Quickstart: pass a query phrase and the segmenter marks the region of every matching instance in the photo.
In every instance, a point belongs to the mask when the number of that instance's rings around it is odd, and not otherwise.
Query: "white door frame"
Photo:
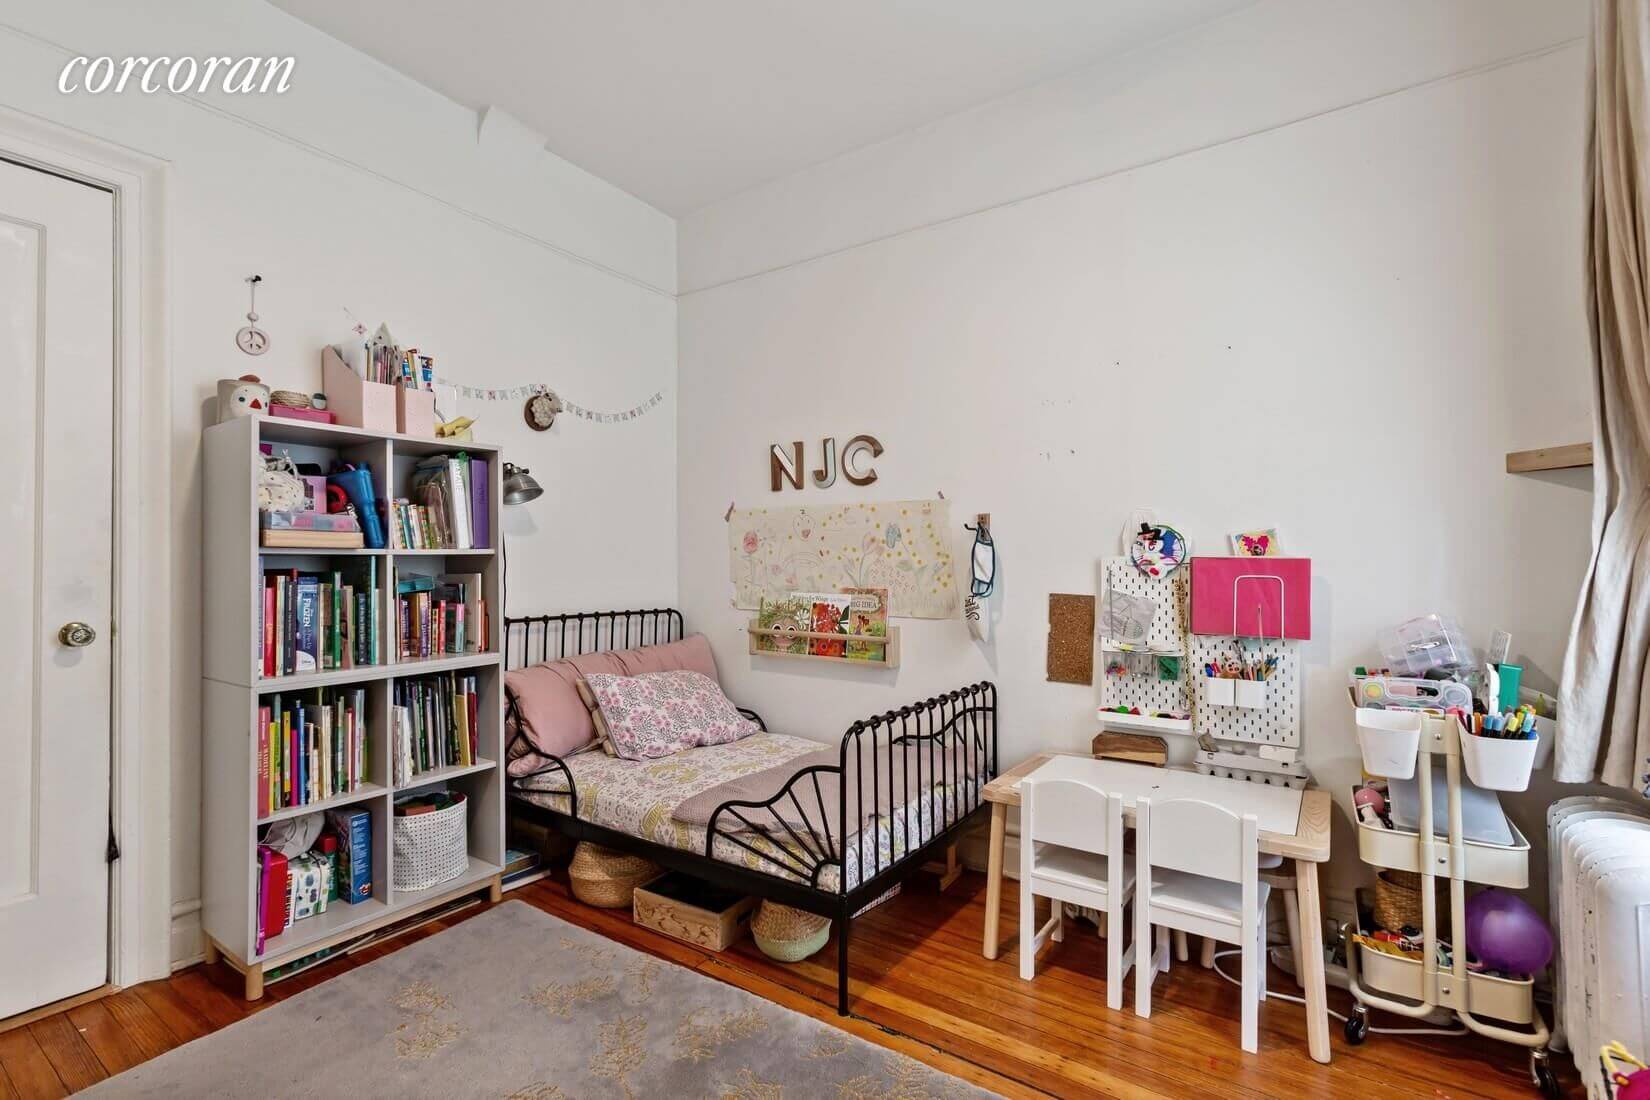
[[[171,703],[173,678],[170,417],[171,394],[166,325],[166,163],[6,108],[0,108],[0,157],[113,190],[115,198],[116,309],[113,504],[113,587],[111,755],[111,810],[121,858],[111,868],[109,982],[120,987],[168,975],[170,967],[172,805],[170,779],[176,722]]]

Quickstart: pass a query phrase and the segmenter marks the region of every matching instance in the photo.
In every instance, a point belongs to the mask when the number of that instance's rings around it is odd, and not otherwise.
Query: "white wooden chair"
[[[1247,1053],[1258,1051],[1258,1004],[1265,999],[1265,909],[1270,889],[1258,878],[1258,824],[1255,815],[1241,816],[1214,804],[1196,799],[1173,799],[1153,805],[1147,797],[1136,801],[1136,947],[1150,956],[1136,969],[1136,1013],[1150,1016],[1151,988],[1157,972],[1169,970],[1171,929],[1238,945],[1241,949],[1241,1046]]]
[[[1023,980],[1034,979],[1036,954],[1046,942],[1062,940],[1064,901],[1093,908],[1106,915],[1107,969],[1105,978],[1109,1008],[1121,1009],[1124,977],[1134,961],[1136,945],[1123,949],[1126,926],[1122,913],[1135,888],[1135,877],[1123,852],[1122,799],[1082,781],[1027,778],[1021,783],[1020,970]],[[1036,896],[1051,898],[1053,912],[1041,930],[1035,927],[1034,906]]]
[[[1294,981],[1304,987],[1304,967],[1301,944],[1296,872],[1293,861],[1275,854],[1261,853],[1258,862],[1259,879],[1262,883],[1272,888],[1273,894],[1280,898],[1286,926]],[[1213,939],[1203,938],[1199,960],[1205,969],[1214,968],[1216,949]],[[1180,961],[1186,961],[1188,957],[1185,947],[1184,933],[1177,930],[1175,934],[1176,958]]]

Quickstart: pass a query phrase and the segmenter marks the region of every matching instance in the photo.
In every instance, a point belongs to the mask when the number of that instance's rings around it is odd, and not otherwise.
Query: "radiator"
[[[1650,805],[1594,796],[1561,799],[1548,808],[1550,914],[1559,940],[1554,976],[1555,1022],[1552,1047],[1570,1050],[1591,1098],[1611,1095],[1600,1070],[1599,1049],[1616,1039],[1640,1057],[1650,1057]]]

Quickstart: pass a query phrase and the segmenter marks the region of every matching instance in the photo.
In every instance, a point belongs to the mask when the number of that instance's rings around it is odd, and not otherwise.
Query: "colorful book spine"
[[[353,905],[371,898],[372,890],[370,815],[368,811],[357,809],[329,810],[326,815],[328,824],[339,837],[339,895]]]

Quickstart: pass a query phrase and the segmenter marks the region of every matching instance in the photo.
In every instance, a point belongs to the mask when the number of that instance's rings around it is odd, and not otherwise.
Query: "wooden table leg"
[[[212,965],[217,963],[220,959],[220,953],[216,944],[212,941],[210,937],[205,937],[204,959],[205,965]]]
[[[1296,870],[1302,964],[1300,983],[1304,990],[1309,1053],[1316,1062],[1328,1063],[1331,1058],[1326,998],[1325,977],[1317,864],[1306,860],[1296,860]]]
[[[983,954],[986,959],[993,960],[998,957],[1000,903],[1001,899],[1007,804],[993,802],[988,849],[988,876],[986,897]]]

